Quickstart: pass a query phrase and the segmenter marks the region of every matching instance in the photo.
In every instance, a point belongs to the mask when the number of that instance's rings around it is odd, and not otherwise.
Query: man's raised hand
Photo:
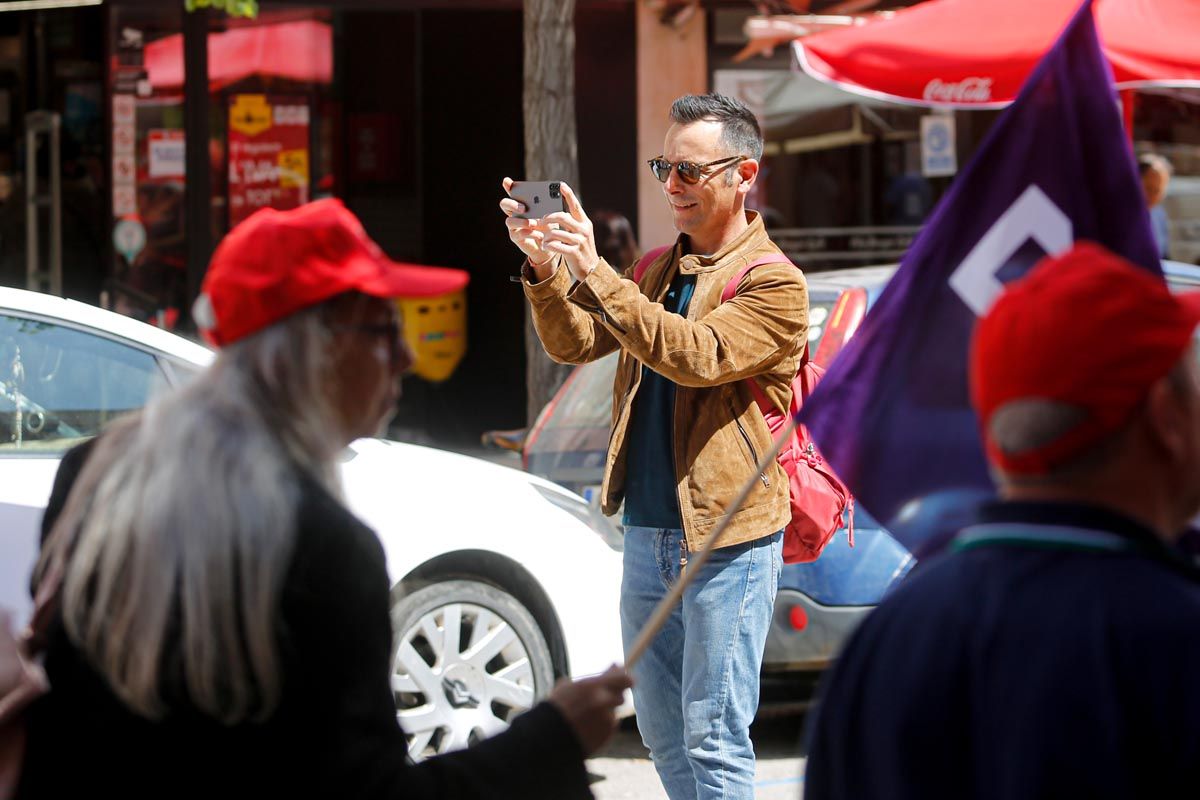
[[[561,191],[567,211],[548,214],[542,221],[547,227],[541,247],[546,253],[563,256],[575,280],[583,280],[599,263],[592,223],[582,208],[576,195],[568,184],[562,182]]]
[[[546,251],[543,247],[547,230],[545,220],[532,220],[514,217],[515,214],[525,211],[524,205],[509,197],[505,197],[499,204],[506,217],[506,224],[510,239],[528,259],[539,280],[544,280],[551,272],[554,253]],[[506,176],[502,182],[502,187],[506,193],[510,191],[514,181]]]

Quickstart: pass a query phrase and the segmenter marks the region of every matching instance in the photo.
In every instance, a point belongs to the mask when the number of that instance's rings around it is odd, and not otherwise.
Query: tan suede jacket
[[[681,255],[683,237],[649,266],[639,285],[632,280],[633,265],[622,276],[603,260],[586,279],[573,285],[569,270],[560,262],[548,279],[532,284],[528,268],[524,284],[536,329],[549,357],[561,363],[586,363],[621,348],[613,393],[613,423],[602,489],[604,513],[615,514],[625,491],[628,422],[644,364],[676,383],[673,438],[677,491],[682,524],[690,551],[699,550],[722,519],[730,513],[733,501],[773,442],[766,423],[743,379],[753,377],[775,405],[787,410],[791,395],[790,382],[797,371],[807,337],[809,305],[806,282],[800,270],[788,264],[763,265],[750,271],[728,303],[720,303],[722,290],[744,265],[781,251],[770,241],[758,213],[747,211],[750,227],[714,256]],[[717,544],[727,546],[763,537],[783,528],[790,519],[787,478],[777,463],[769,465]],[[697,276],[686,317],[665,310],[661,302],[676,271]]]

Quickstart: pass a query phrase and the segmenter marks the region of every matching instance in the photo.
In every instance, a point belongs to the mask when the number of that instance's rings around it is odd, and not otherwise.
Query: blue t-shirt
[[[624,525],[678,529],[681,525],[675,474],[673,428],[676,384],[644,364],[641,382],[631,410],[628,453],[626,463]],[[695,285],[695,275],[676,274],[662,302],[666,310],[685,316]]]

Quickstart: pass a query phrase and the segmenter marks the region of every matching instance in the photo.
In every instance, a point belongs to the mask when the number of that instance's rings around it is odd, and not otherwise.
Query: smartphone
[[[561,181],[514,181],[508,193],[510,197],[524,205],[526,211],[513,216],[524,219],[540,219],[551,213],[565,211],[566,207],[560,189]]]

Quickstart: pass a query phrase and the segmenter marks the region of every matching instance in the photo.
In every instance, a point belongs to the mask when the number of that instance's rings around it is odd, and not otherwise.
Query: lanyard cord
[[[966,527],[954,538],[951,548],[955,553],[987,547],[1015,547],[1038,550],[1053,550],[1069,552],[1102,552],[1139,555],[1158,562],[1194,581],[1200,582],[1200,569],[1182,555],[1160,543],[1146,543],[1106,531],[1060,526],[1016,523],[990,523]]]

